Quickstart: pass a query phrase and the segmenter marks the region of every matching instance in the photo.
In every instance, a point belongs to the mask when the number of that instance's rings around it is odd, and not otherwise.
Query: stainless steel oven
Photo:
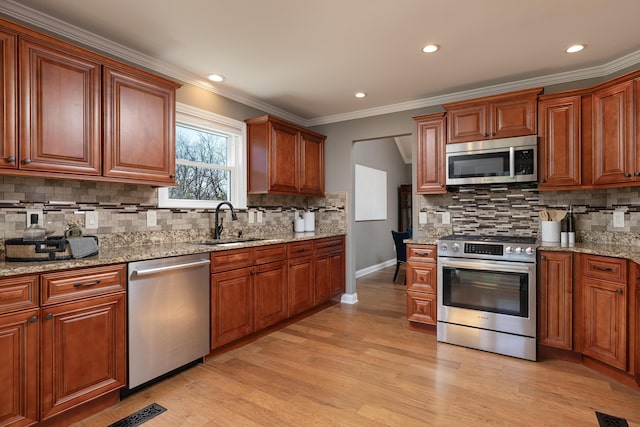
[[[536,250],[535,239],[500,236],[456,236],[443,237],[438,240],[437,309],[437,339],[440,341],[536,361]]]

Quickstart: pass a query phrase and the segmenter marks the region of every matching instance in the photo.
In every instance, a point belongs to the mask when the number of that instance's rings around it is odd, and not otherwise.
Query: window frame
[[[219,168],[223,170],[229,170],[231,185],[229,202],[237,209],[247,208],[246,134],[246,123],[227,117],[181,103],[176,103],[176,126],[189,127],[229,135],[231,146],[229,152],[230,159],[235,165]],[[175,199],[169,198],[169,187],[158,187],[158,208],[196,208],[213,209],[222,201]]]

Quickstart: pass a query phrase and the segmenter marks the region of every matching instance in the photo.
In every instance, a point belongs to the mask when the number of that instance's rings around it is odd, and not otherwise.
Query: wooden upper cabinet
[[[161,185],[175,183],[175,83],[137,70],[104,66],[104,175],[109,177],[126,178],[148,181]]]
[[[581,95],[543,100],[538,104],[539,116],[539,135],[540,139],[539,150],[539,188],[543,189],[547,187],[576,187],[582,185],[581,155]]]
[[[445,168],[446,120],[445,113],[437,113],[423,116],[418,116],[413,118],[417,123],[417,184],[416,193],[421,194],[433,194],[446,193],[445,176]]]
[[[246,120],[248,127],[248,194],[265,194],[269,193],[282,194],[324,195],[324,144],[326,137],[295,125],[271,116],[262,116]]]
[[[16,76],[17,72],[17,36],[0,28],[0,84],[4,95],[0,104],[0,135],[0,168],[9,168],[13,169],[17,168],[18,162],[17,163],[18,150],[16,138],[17,114],[16,108],[17,96]]]
[[[25,170],[57,172],[87,175],[100,175],[101,171],[101,62],[88,52],[74,47],[66,43],[49,40],[45,42],[25,37],[19,40],[20,86],[20,150],[18,160],[20,168]]]
[[[634,180],[635,156],[633,133],[633,81],[631,80],[597,90],[593,94],[593,184],[605,184],[626,183]]]
[[[456,143],[537,134],[537,95],[542,92],[542,88],[532,89],[453,103],[444,104],[448,117],[447,143]]]
[[[312,195],[324,195],[325,184],[324,165],[324,139],[314,134],[300,132],[300,193]]]

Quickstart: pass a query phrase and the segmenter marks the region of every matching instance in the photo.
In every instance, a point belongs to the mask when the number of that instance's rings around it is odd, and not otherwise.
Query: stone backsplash
[[[538,191],[535,187],[523,185],[518,187],[492,186],[463,187],[458,191],[445,194],[419,197],[419,209],[427,214],[427,224],[420,224],[418,228],[428,236],[435,237],[450,234],[467,234],[527,236],[538,237],[540,227],[539,212],[548,209],[566,210],[571,204],[575,213],[577,241],[580,242],[640,245],[640,187],[590,190],[562,191]],[[624,211],[625,227],[613,227],[613,211]],[[443,224],[443,216],[450,215],[450,224]]]
[[[101,248],[135,244],[200,241],[213,238],[214,209],[178,209],[157,207],[157,190],[151,186],[111,183],[0,176],[0,251],[4,250],[4,239],[21,237],[26,223],[26,211],[30,209],[43,210],[46,228],[61,236],[67,224],[74,223],[81,225],[85,234],[98,236]],[[229,210],[220,211],[224,222],[223,238],[237,236],[239,232],[248,238],[293,231],[293,222],[297,213],[307,209],[316,213],[316,230],[323,232],[346,232],[347,223],[346,202],[346,193],[337,192],[317,197],[266,195],[248,195],[248,209],[237,209],[238,221],[232,221]],[[95,211],[98,215],[98,229],[88,229],[83,228],[86,211]],[[157,226],[147,227],[147,210],[155,210],[157,217]],[[262,216],[262,222],[256,222],[258,211]],[[249,222],[250,215],[254,222]]]

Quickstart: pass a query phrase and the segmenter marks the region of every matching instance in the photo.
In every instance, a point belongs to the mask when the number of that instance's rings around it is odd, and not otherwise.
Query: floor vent
[[[108,427],[136,427],[153,418],[161,413],[166,411],[166,408],[154,403],[114,423],[109,425]]]
[[[598,421],[600,427],[628,427],[628,423],[627,423],[626,419],[621,418],[606,414],[602,413],[596,411],[596,414]]]

